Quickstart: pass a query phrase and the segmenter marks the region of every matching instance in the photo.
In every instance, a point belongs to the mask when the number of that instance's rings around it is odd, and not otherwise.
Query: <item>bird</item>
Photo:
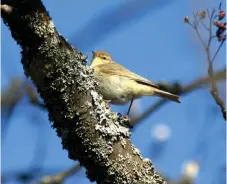
[[[131,102],[128,111],[127,115],[129,114],[130,110],[132,104],[134,99],[140,98],[144,96],[156,96],[179,103],[181,103],[179,96],[173,94],[163,90],[159,89],[159,87],[148,79],[144,78],[137,74],[125,68],[121,65],[115,62],[109,53],[102,51],[92,51],[93,57],[91,63],[90,68],[94,70],[94,74],[96,79],[98,83],[97,88],[98,93],[102,95],[104,100],[105,100],[112,104],[117,105],[124,105],[129,102]]]

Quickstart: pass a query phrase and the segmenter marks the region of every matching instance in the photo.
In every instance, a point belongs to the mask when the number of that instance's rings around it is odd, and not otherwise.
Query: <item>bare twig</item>
[[[211,89],[210,92],[217,104],[220,108],[222,112],[224,118],[226,121],[226,110],[225,105],[222,99],[219,97],[217,84],[214,76],[213,63],[220,49],[225,41],[225,39],[224,38],[212,58],[210,49],[211,45],[211,42],[214,37],[212,34],[212,29],[213,21],[215,17],[215,14],[216,10],[214,9],[210,12],[207,8],[207,13],[209,22],[208,31],[209,37],[207,43],[204,41],[198,29],[200,22],[203,23],[202,21],[199,22],[198,19],[198,15],[194,14],[192,15],[194,16],[193,25],[187,18],[187,23],[196,31],[197,35],[205,50],[207,56],[208,68],[208,72],[209,80],[211,85]],[[208,26],[202,25],[206,27]]]
[[[225,41],[226,40],[222,40],[220,45],[219,46],[212,59],[211,60],[212,64],[215,59],[222,46]]]
[[[18,77],[13,77],[11,83],[9,87],[2,92],[1,97],[1,104],[3,113],[6,120],[9,118],[16,105],[24,96],[24,95],[28,95],[31,104],[34,104],[43,109],[45,106],[39,99],[38,94],[35,90],[31,83],[29,83],[29,81],[21,79],[18,79]]]
[[[81,166],[78,164],[77,164],[71,168],[70,169],[63,172],[57,173],[56,175],[52,176],[46,176],[41,179],[40,184],[55,184],[62,183],[66,178],[75,174],[80,170]]]
[[[206,50],[206,44],[204,40],[202,38],[199,32],[197,27],[194,27],[195,30],[199,38],[199,39]]]
[[[38,94],[32,86],[28,84],[28,85],[24,87],[24,89],[26,93],[29,97],[30,103],[37,106],[38,107],[42,109],[46,109],[46,107],[44,103],[40,102],[38,95]]]
[[[210,81],[209,76],[208,76],[196,80],[190,83],[190,84],[180,88],[178,86],[178,90],[174,93],[181,95],[185,95],[197,89],[209,84]],[[131,124],[134,125],[140,122],[146,118],[161,107],[162,106],[168,102],[168,101],[161,99],[163,100],[160,100],[156,103],[150,107],[142,114],[135,118],[131,120]],[[215,73],[217,74],[214,74],[214,78],[218,81],[221,80],[225,80],[226,78],[225,74],[226,72],[226,68],[221,70],[220,70]],[[169,90],[167,91],[174,92],[174,90],[167,89]]]
[[[201,22],[202,26],[208,31],[209,31],[209,29],[202,20]]]
[[[214,77],[213,66],[211,60],[207,60],[209,61],[208,66],[209,64],[208,69],[208,73],[211,84],[211,90],[210,92],[217,104],[221,109],[224,119],[226,120],[226,110],[225,105],[222,99],[219,97],[218,90],[215,78]]]
[[[15,77],[13,77],[11,81],[11,85],[10,83],[9,86],[7,90],[3,90],[1,96],[1,107],[2,107],[1,111],[4,112],[3,115],[4,116],[5,116],[7,120],[8,118],[11,114],[15,106],[21,98],[23,96],[23,92],[20,90],[21,84],[22,86],[22,81],[19,79]]]
[[[214,99],[221,109],[223,114],[224,119],[226,120],[226,111],[225,106],[223,100],[219,97],[218,93],[218,89],[215,78],[214,79],[213,62],[222,45],[224,41],[224,39],[218,48],[212,60],[211,57],[210,48],[212,36],[212,23],[215,11],[214,8],[210,16],[209,17],[210,20],[209,25],[210,26],[209,33],[209,37],[206,51],[207,55],[208,67],[208,74],[210,78],[211,86],[211,90],[210,92]]]

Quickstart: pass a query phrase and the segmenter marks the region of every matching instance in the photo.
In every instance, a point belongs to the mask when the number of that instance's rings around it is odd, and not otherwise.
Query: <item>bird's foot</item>
[[[130,123],[130,119],[128,115],[122,115],[119,113],[118,112],[119,120],[120,124],[128,128],[132,129],[133,127]]]
[[[108,104],[112,101],[110,100],[104,100],[105,102],[105,107],[108,109],[110,109],[110,104]]]

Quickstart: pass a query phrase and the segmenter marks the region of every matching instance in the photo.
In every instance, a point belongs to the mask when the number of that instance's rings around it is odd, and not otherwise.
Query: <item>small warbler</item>
[[[98,92],[103,96],[104,100],[108,101],[112,104],[123,105],[131,101],[130,108],[132,103],[133,99],[137,99],[143,96],[156,96],[161,97],[165,99],[181,103],[179,96],[170,93],[159,89],[159,87],[147,79],[140,76],[128,70],[119,64],[117,64],[107,52],[100,51],[93,52],[93,57],[90,68],[94,69],[96,79],[98,82]]]

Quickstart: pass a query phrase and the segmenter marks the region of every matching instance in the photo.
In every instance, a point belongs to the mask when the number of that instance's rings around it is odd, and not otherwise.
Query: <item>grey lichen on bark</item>
[[[40,95],[43,98],[49,113],[49,118],[59,137],[61,137],[63,148],[67,150],[70,158],[74,160],[78,160],[87,170],[87,174],[89,179],[98,183],[115,184],[134,184],[132,183],[162,184],[166,182],[156,173],[149,159],[143,159],[138,149],[133,146],[129,139],[130,135],[128,128],[122,126],[125,120],[116,113],[111,111],[101,97],[96,91],[97,84],[94,78],[93,72],[86,64],[86,56],[70,45],[56,30],[54,24],[40,0],[17,0],[3,1],[1,6],[3,22],[9,27],[13,37],[21,47],[22,64],[24,69],[25,75],[31,79],[37,88]]]

